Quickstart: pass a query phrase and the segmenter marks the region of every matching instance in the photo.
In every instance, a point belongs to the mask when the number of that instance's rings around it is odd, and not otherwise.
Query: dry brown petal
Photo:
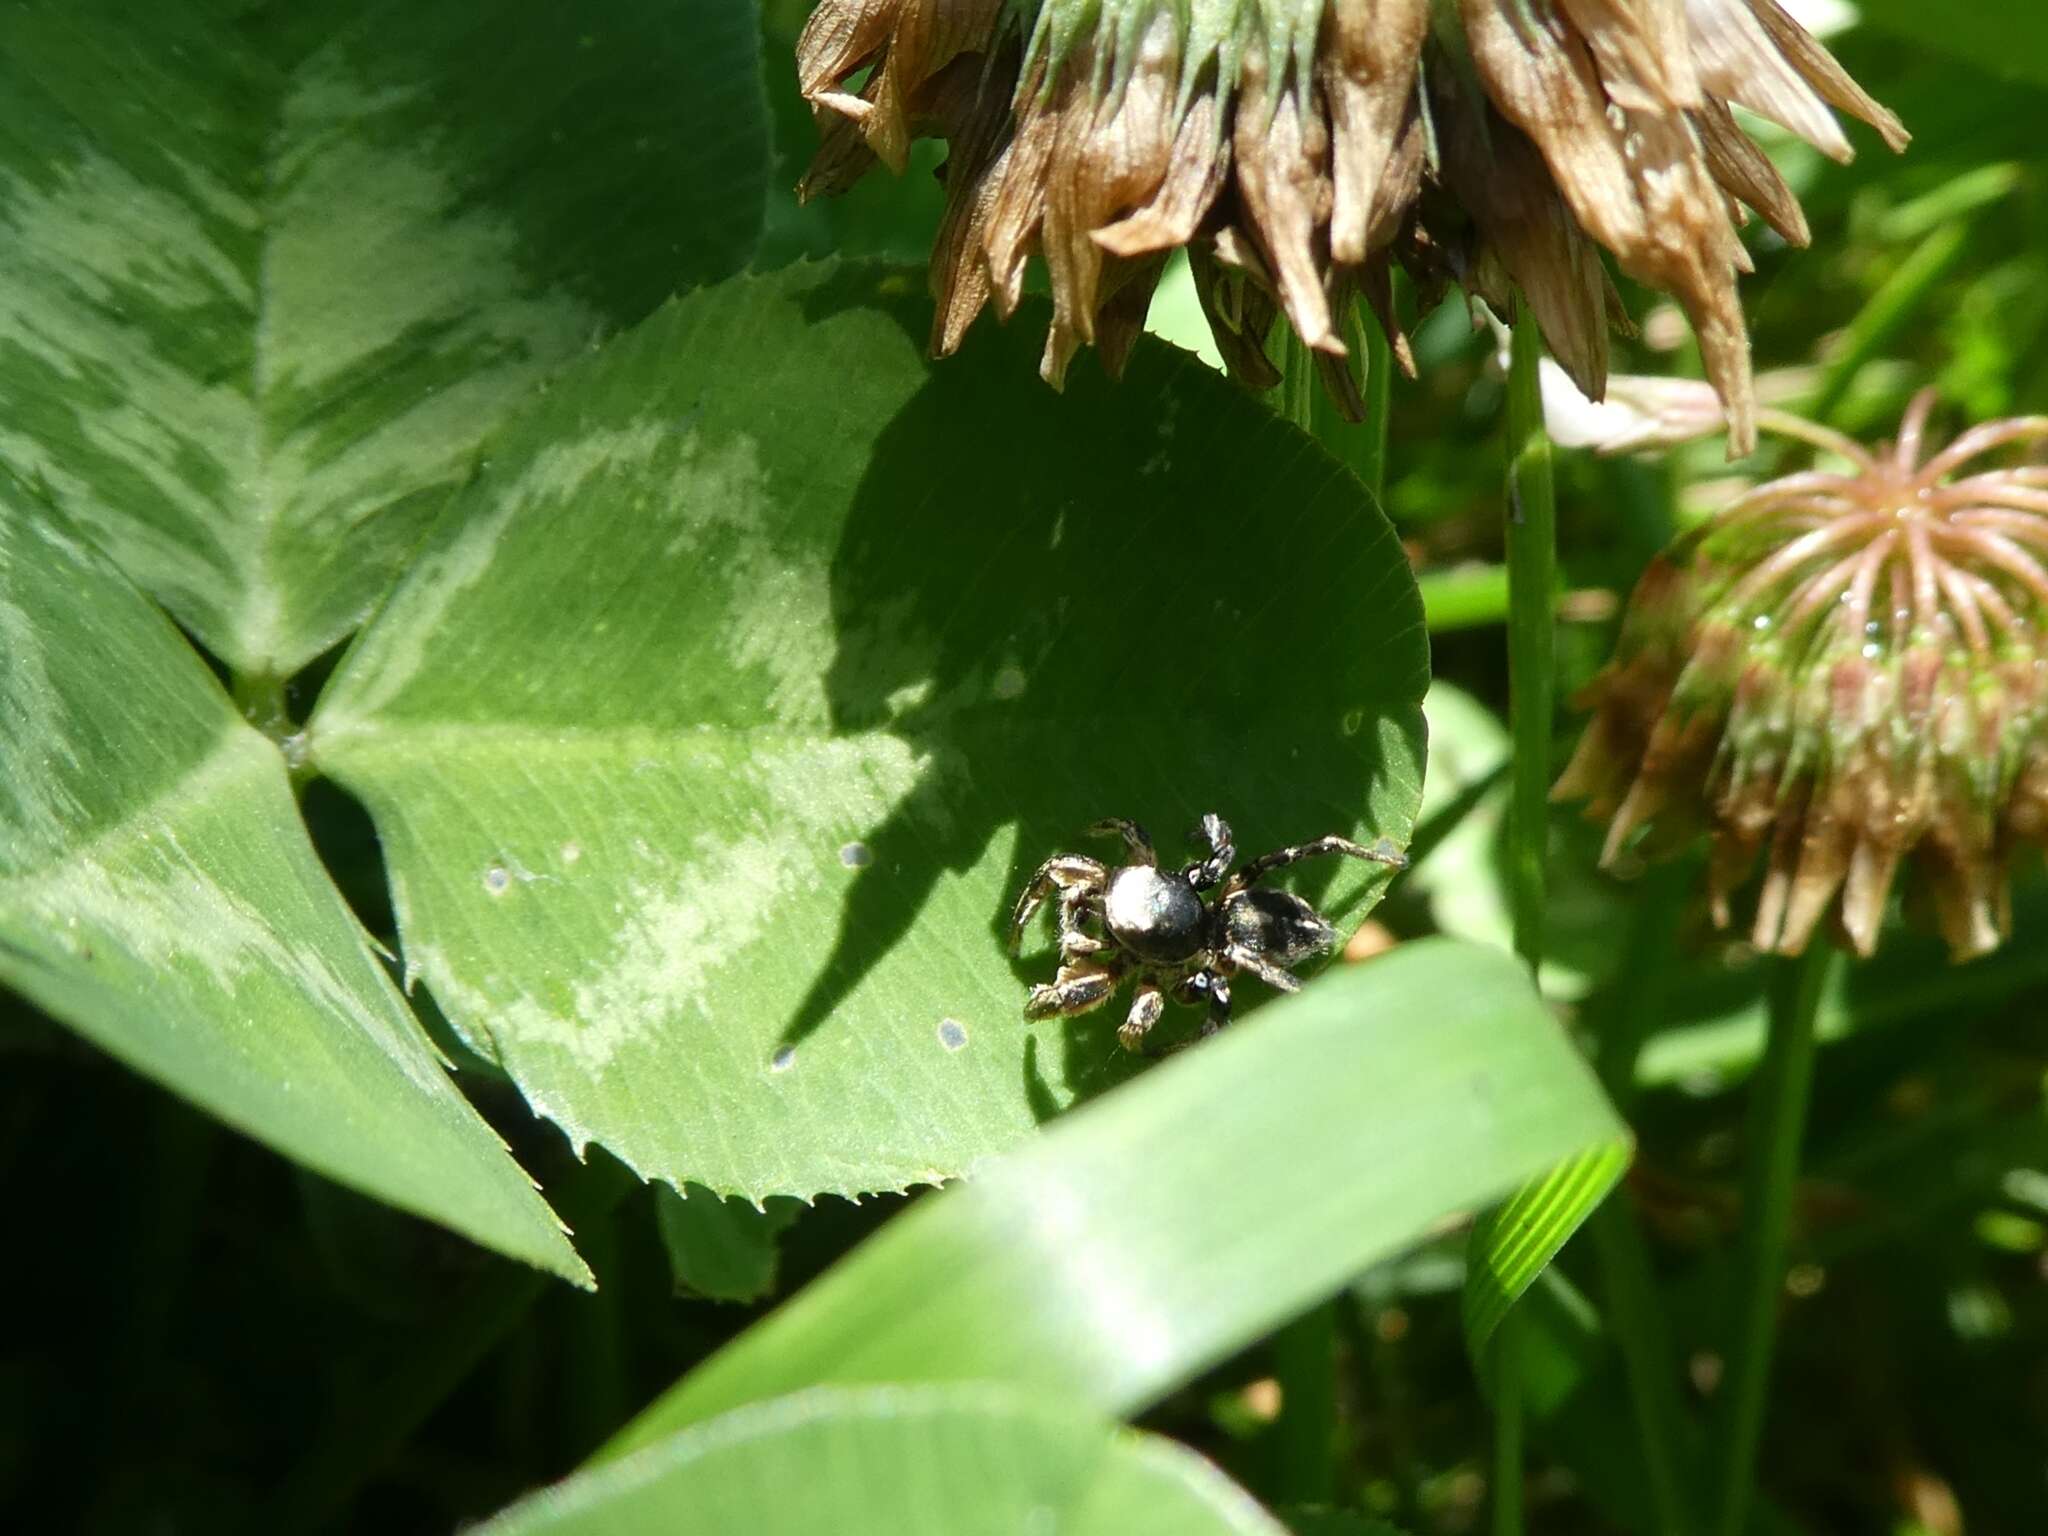
[[[838,96],[836,87],[882,51],[897,21],[901,0],[828,0],[811,13],[798,38],[795,50],[799,87],[805,98],[814,102],[825,96]],[[863,107],[848,114],[856,118],[866,114]]]
[[[1807,74],[1792,63],[1762,20],[1762,7],[1753,7],[1744,0],[1687,0],[1692,30],[1692,46],[1702,83],[1710,94],[1736,103],[1784,127],[1835,160],[1846,162],[1854,153],[1822,96],[1810,85]],[[1832,66],[1834,61],[1799,28],[1800,35]]]
[[[1105,254],[1093,237],[1095,231],[1155,193],[1164,179],[1176,135],[1172,118],[1179,75],[1178,27],[1172,13],[1161,11],[1148,28],[1123,90],[1099,101],[1088,82],[1092,71],[1092,52],[1084,50],[1068,62],[1050,165],[1039,240],[1050,275],[1057,333],[1083,344],[1094,342],[1098,290]],[[1063,377],[1064,357],[1054,372]]]
[[[1384,252],[1369,259],[1357,272],[1359,291],[1388,340],[1393,360],[1407,378],[1414,379],[1420,376],[1410,339],[1401,326],[1395,309],[1392,287],[1392,263]]]
[[[1480,105],[1456,96],[1450,70],[1436,71],[1435,115],[1443,173],[1454,196],[1475,222],[1485,247],[1477,264],[1460,274],[1461,280],[1503,316],[1513,312],[1513,289],[1504,278],[1519,286],[1553,355],[1585,395],[1596,400],[1604,395],[1608,368],[1607,279],[1597,254],[1561,200],[1540,156],[1528,139]],[[1489,257],[1505,269],[1497,277]]]
[[[1911,138],[1898,117],[1865,92],[1828,50],[1774,0],[1749,0],[1750,7],[1778,50],[1826,102],[1868,124],[1878,132],[1891,151],[1904,151]]]
[[[1094,242],[1108,253],[1130,257],[1176,249],[1191,242],[1224,188],[1229,168],[1229,143],[1218,122],[1218,105],[1213,95],[1203,93],[1192,102],[1182,118],[1165,173],[1155,192],[1126,216],[1093,231]]]
[[[1154,291],[1168,260],[1163,254],[1132,260],[1112,259],[1103,281],[1107,295],[1096,317],[1098,350],[1103,368],[1112,379],[1121,379],[1137,339],[1143,332]]]
[[[1523,26],[1516,21],[1514,0],[1462,0],[1461,7],[1473,60],[1495,109],[1534,141],[1577,220],[1594,239],[1621,257],[1644,246],[1648,234],[1639,190],[1619,135],[1609,121],[1607,100],[1594,65],[1580,40],[1552,17],[1549,25]]]
[[[1703,99],[1688,41],[1684,0],[1558,0],[1558,4],[1586,43],[1596,61],[1606,94],[1615,104],[1629,110],[1664,112],[1693,109]]]
[[[1917,851],[1915,862],[1933,906],[1938,929],[1954,960],[1960,961],[1995,951],[2011,929],[2010,899],[2005,870],[2000,862],[1983,858],[1959,858],[1932,839]]]
[[[1311,348],[1343,355],[1345,345],[1335,333],[1324,278],[1327,256],[1317,250],[1329,218],[1333,194],[1327,172],[1329,133],[1320,101],[1313,94],[1304,102],[1293,80],[1282,81],[1276,91],[1260,49],[1248,50],[1240,70],[1241,94],[1235,113],[1234,153],[1239,196],[1252,233],[1273,273],[1277,293],[1299,337]]]
[[[949,75],[974,75],[976,91],[951,136],[952,150],[944,167],[947,198],[929,267],[935,309],[930,348],[935,356],[948,356],[959,347],[969,326],[990,300],[993,285],[983,249],[1001,184],[1000,165],[1008,119],[1008,92],[999,85],[989,89],[982,59],[969,55],[948,66]],[[998,72],[998,81],[1015,76],[1014,49],[1004,52],[1007,73]]]
[[[1189,247],[1190,265],[1198,298],[1219,351],[1231,376],[1253,390],[1270,389],[1280,383],[1280,374],[1264,350],[1264,340],[1278,314],[1269,283],[1252,274],[1264,271],[1245,239],[1232,227],[1226,226],[1210,241]]]
[[[1810,243],[1810,230],[1799,201],[1767,156],[1743,133],[1724,102],[1710,96],[1691,118],[1714,180],[1758,213],[1788,244],[1803,247]]]
[[[1886,903],[1905,849],[1900,841],[1880,842],[1867,837],[1856,844],[1842,889],[1841,930],[1857,954],[1867,958],[1875,951]]]
[[[1015,130],[991,171],[995,188],[983,243],[997,314],[1007,320],[1021,301],[1027,262],[1037,243],[1047,194],[1046,171],[1051,162],[1059,126],[1058,113],[1046,105],[1034,81],[1020,90]]]
[[[876,157],[856,120],[828,108],[818,107],[813,112],[819,136],[818,147],[797,189],[798,201],[807,202],[816,197],[836,196],[851,188],[876,162]]]
[[[1755,403],[1748,334],[1735,283],[1735,272],[1750,270],[1750,260],[1730,224],[1697,143],[1685,121],[1637,115],[1627,119],[1632,168],[1641,193],[1648,239],[1634,251],[1616,248],[1624,272],[1676,296],[1687,313],[1700,346],[1705,372],[1725,403],[1729,422],[1728,449],[1731,458],[1747,455],[1755,447]]]
[[[1346,264],[1362,263],[1369,251],[1380,184],[1416,95],[1416,74],[1429,23],[1429,0],[1378,0],[1378,4],[1338,3],[1330,8],[1320,52],[1322,86],[1327,102],[1333,146],[1334,185],[1329,237],[1333,261]]]

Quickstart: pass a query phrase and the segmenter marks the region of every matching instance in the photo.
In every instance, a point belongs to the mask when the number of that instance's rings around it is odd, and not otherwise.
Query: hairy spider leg
[[[1225,949],[1224,958],[1231,967],[1249,973],[1268,985],[1282,992],[1299,992],[1303,983],[1294,974],[1240,945],[1232,944]]]
[[[1084,1013],[1100,1006],[1112,995],[1125,975],[1120,964],[1113,961],[1103,964],[1084,962],[1059,967],[1054,983],[1032,985],[1024,1011],[1026,1019],[1033,1020]]]
[[[1235,855],[1233,835],[1227,823],[1216,813],[1205,814],[1190,836],[1190,840],[1204,844],[1210,851],[1207,858],[1191,862],[1182,869],[1181,874],[1198,892],[1211,888],[1223,877]]]
[[[1172,988],[1175,999],[1183,1004],[1194,1005],[1206,1002],[1209,1015],[1200,1031],[1203,1038],[1213,1034],[1229,1022],[1231,1006],[1231,995],[1227,979],[1219,970],[1206,966],[1181,977]]]
[[[1230,1022],[1232,1002],[1231,991],[1227,978],[1218,971],[1204,971],[1204,975],[1208,978],[1208,1013],[1200,1032],[1202,1038],[1206,1038],[1218,1032]]]
[[[1047,860],[1038,868],[1018,898],[1011,920],[1010,947],[1013,953],[1019,948],[1025,928],[1049,892],[1057,888],[1064,894],[1073,891],[1099,890],[1107,878],[1107,871],[1099,861],[1081,855],[1063,854]]]
[[[1091,837],[1120,836],[1126,844],[1132,863],[1150,867],[1157,867],[1157,856],[1152,842],[1144,828],[1134,821],[1122,818],[1107,818],[1093,824],[1087,831]]]
[[[1366,861],[1402,868],[1407,864],[1406,858],[1390,849],[1365,847],[1341,836],[1331,835],[1264,854],[1248,862],[1230,878],[1224,894],[1230,894],[1249,888],[1273,870],[1307,858],[1339,853]]]
[[[1060,956],[1063,965],[1107,948],[1105,941],[1087,932],[1086,925],[1091,922],[1101,923],[1103,916],[1099,901],[1100,887],[1090,883],[1081,883],[1062,891],[1058,915]]]
[[[1119,1040],[1125,1050],[1135,1052],[1142,1050],[1145,1037],[1162,1016],[1166,999],[1164,994],[1156,983],[1147,981],[1140,984],[1136,991],[1125,1022],[1118,1030]]]

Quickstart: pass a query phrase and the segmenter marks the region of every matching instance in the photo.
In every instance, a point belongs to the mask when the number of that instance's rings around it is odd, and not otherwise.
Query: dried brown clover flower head
[[[1592,815],[1610,820],[1605,857],[1611,862],[1642,828],[1646,853],[1711,834],[1710,890],[1717,922],[1727,924],[1730,894],[1764,861],[1752,938],[1760,949],[1795,955],[1831,913],[1838,937],[1862,955],[1874,948],[1889,892],[1903,863],[1957,960],[1993,950],[2009,931],[2008,863],[2023,845],[2048,846],[2048,465],[1964,469],[1993,450],[2048,440],[2048,416],[1987,422],[1923,457],[1929,395],[1910,407],[1895,442],[1874,453],[1805,424],[1773,421],[1849,460],[1846,473],[1815,469],[1758,485],[1652,565],[1628,603],[1616,656],[1581,700],[1595,715],[1555,795],[1590,798]]]
[[[821,143],[804,194],[840,191],[878,160],[901,172],[914,137],[947,140],[947,203],[933,258],[936,352],[949,352],[989,302],[1006,319],[1020,300],[1028,259],[1044,257],[1055,306],[1042,372],[1057,384],[1077,346],[1095,343],[1114,373],[1126,358],[1167,255],[1186,245],[1211,327],[1232,369],[1256,385],[1275,378],[1263,346],[1277,307],[1316,354],[1341,406],[1359,409],[1342,331],[1354,297],[1370,301],[1411,372],[1412,358],[1390,322],[1389,270],[1398,261],[1432,299],[1453,281],[1506,314],[1519,287],[1554,353],[1589,397],[1603,393],[1608,325],[1626,320],[1595,248],[1604,246],[1629,276],[1676,295],[1692,318],[1738,454],[1754,441],[1748,342],[1734,281],[1749,262],[1735,232],[1745,203],[1795,245],[1808,234],[1795,196],[1730,115],[1731,102],[1775,121],[1839,160],[1851,154],[1829,105],[1865,119],[1896,149],[1906,134],[1774,0],[822,0],[799,41],[799,80],[820,121]]]

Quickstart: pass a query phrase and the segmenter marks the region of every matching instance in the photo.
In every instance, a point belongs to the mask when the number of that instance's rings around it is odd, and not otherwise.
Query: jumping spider
[[[1236,854],[1229,826],[1213,812],[1191,834],[1209,853],[1175,872],[1162,871],[1147,832],[1135,822],[1115,817],[1094,824],[1088,835],[1122,837],[1131,862],[1114,868],[1080,854],[1058,854],[1040,866],[1020,896],[1011,919],[1011,946],[1014,953],[1028,924],[1048,895],[1057,890],[1060,963],[1054,982],[1032,986],[1024,1011],[1028,1020],[1084,1013],[1103,1005],[1126,979],[1137,978],[1137,989],[1118,1039],[1134,1052],[1162,1014],[1167,996],[1187,1005],[1207,1004],[1206,1037],[1229,1021],[1231,1005],[1230,979],[1244,971],[1282,992],[1301,989],[1291,969],[1334,945],[1336,931],[1308,902],[1285,891],[1254,888],[1267,873],[1308,857],[1337,853],[1402,868],[1402,856],[1331,835],[1261,855],[1224,879]],[[1221,882],[1212,903],[1202,897]]]

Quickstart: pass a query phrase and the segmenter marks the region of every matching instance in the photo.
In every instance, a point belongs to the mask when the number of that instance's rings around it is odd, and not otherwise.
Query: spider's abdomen
[[[1224,899],[1221,910],[1223,934],[1226,943],[1262,956],[1284,967],[1291,967],[1333,947],[1336,930],[1305,901],[1286,891],[1258,889],[1238,892]]]
[[[1104,920],[1112,938],[1124,949],[1144,960],[1170,962],[1188,959],[1202,949],[1207,915],[1203,902],[1187,880],[1149,866],[1135,865],[1119,869],[1109,881],[1104,900]]]

